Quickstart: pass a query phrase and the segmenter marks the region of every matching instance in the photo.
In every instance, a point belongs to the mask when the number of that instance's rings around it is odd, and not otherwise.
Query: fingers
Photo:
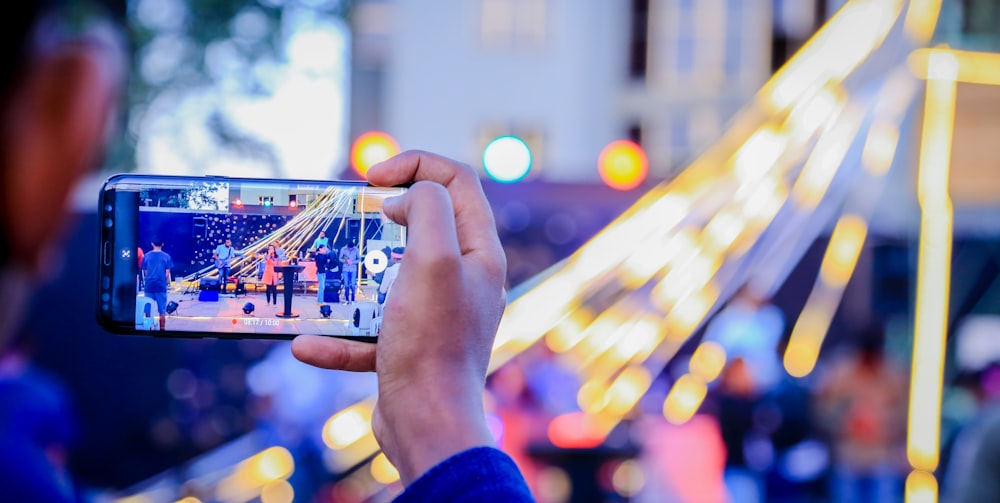
[[[462,256],[470,255],[481,261],[483,266],[499,279],[505,277],[505,262],[502,248],[496,233],[494,219],[477,174],[468,166],[438,155],[420,151],[407,151],[374,166],[367,173],[369,181],[375,185],[386,186],[400,185],[414,181],[430,181],[444,186],[451,198],[454,208],[454,218]]]
[[[376,345],[371,343],[311,335],[300,335],[292,341],[292,353],[296,358],[305,363],[321,368],[362,372],[375,371],[375,365]]]
[[[444,186],[424,181],[415,183],[404,195],[384,201],[383,210],[390,219],[408,227],[408,237],[406,262],[415,263],[415,267],[419,269],[429,266],[436,266],[442,261],[452,261],[457,263],[461,255],[452,202]]]

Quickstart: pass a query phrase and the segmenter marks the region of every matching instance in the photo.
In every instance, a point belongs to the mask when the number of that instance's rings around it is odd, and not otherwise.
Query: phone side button
[[[105,241],[103,248],[103,263],[106,267],[111,265],[112,246],[110,241]]]

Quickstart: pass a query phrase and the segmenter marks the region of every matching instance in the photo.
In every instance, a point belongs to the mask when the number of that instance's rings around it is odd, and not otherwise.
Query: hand
[[[385,200],[383,210],[392,221],[408,226],[407,252],[393,287],[394,295],[386,302],[384,319],[377,344],[314,336],[300,336],[293,341],[292,352],[303,361],[323,368],[378,372],[379,396],[373,419],[373,432],[386,455],[397,468],[404,483],[409,483],[442,460],[469,448],[494,443],[485,422],[482,399],[487,368],[496,331],[505,303],[504,281],[507,264],[496,232],[494,220],[477,176],[471,168],[432,154],[411,150],[370,168],[368,178],[375,185],[390,186],[416,181],[405,195]]]

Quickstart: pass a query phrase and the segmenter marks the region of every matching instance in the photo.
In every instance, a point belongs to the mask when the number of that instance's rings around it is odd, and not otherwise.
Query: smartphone
[[[382,309],[407,243],[407,229],[387,218],[381,209],[385,198],[400,195],[407,189],[372,187],[363,182],[254,179],[136,175],[117,175],[105,181],[100,194],[101,237],[97,314],[101,326],[117,334],[183,337],[290,339],[302,333],[375,341],[381,325]]]

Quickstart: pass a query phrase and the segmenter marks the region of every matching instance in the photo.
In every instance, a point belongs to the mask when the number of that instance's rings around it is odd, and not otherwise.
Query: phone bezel
[[[253,178],[214,176],[189,176],[133,174],[117,174],[106,179],[102,186],[99,197],[98,218],[100,235],[98,257],[98,285],[97,320],[100,326],[110,333],[128,336],[149,336],[174,339],[209,338],[220,339],[291,340],[301,334],[203,332],[140,330],[135,328],[135,291],[137,284],[128,278],[138,273],[137,263],[130,259],[119,259],[116,251],[126,246],[131,249],[138,245],[138,218],[139,208],[137,192],[118,191],[117,187],[123,184],[133,183],[140,184],[160,181],[164,183],[222,181],[233,183],[300,184],[310,184],[364,187],[374,187],[366,182],[353,180],[320,180]],[[120,205],[123,198],[122,192],[134,194],[134,206],[125,209],[125,214],[133,218],[134,223],[120,217]],[[133,292],[130,303],[121,306],[115,292],[128,285]],[[325,335],[331,337],[373,343],[377,341],[377,336]],[[116,312],[127,309],[130,305],[128,318],[115,316]],[[134,264],[131,269],[122,274],[120,263]],[[109,245],[112,256],[109,260],[105,258]],[[126,297],[119,291],[118,297]]]

